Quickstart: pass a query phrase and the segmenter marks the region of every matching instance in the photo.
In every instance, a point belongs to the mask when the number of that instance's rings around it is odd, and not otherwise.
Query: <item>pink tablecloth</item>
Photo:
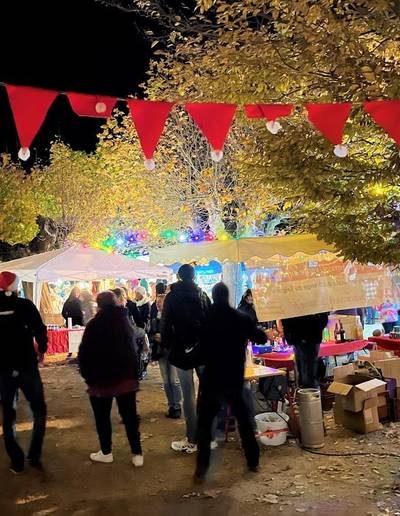
[[[319,355],[320,357],[324,357],[345,355],[363,349],[369,345],[369,343],[366,339],[341,343],[329,342],[321,344]],[[279,368],[285,368],[290,370],[294,368],[294,353],[291,347],[289,351],[283,352],[272,352],[258,355],[258,358],[262,358],[265,366]]]
[[[373,336],[368,338],[369,341],[375,343],[380,349],[394,351],[396,356],[400,356],[400,339],[394,339],[389,337],[383,336],[375,337]]]
[[[60,329],[58,330],[48,330],[47,335],[48,333],[48,348],[47,353],[50,354],[64,353],[68,353],[68,348],[69,344],[68,335],[69,329]]]

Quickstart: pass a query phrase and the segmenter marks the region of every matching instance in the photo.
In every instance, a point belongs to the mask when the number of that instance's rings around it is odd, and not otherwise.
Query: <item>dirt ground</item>
[[[165,401],[157,368],[150,368],[149,378],[144,381],[138,398],[145,463],[141,470],[132,466],[127,442],[115,408],[113,413],[114,435],[114,464],[92,464],[88,457],[90,452],[99,450],[85,387],[75,366],[52,363],[41,369],[47,397],[49,417],[43,460],[46,468],[42,473],[27,469],[21,476],[14,476],[7,470],[8,460],[0,445],[0,516],[18,514],[44,515],[51,514],[81,515],[200,516],[295,515],[299,513],[311,515],[342,516],[400,514],[400,459],[392,457],[374,457],[370,455],[355,457],[342,457],[314,455],[299,449],[293,439],[282,447],[262,449],[262,468],[259,474],[247,473],[236,436],[227,444],[222,442],[213,455],[214,468],[213,479],[200,487],[192,484],[195,456],[177,454],[170,449],[170,441],[184,435],[183,421],[172,421],[165,418]],[[365,436],[356,435],[336,426],[328,412],[326,419],[328,431],[324,452],[376,451],[400,453],[400,424],[385,426],[381,431]],[[26,448],[31,426],[25,400],[20,400],[18,432],[20,441]]]

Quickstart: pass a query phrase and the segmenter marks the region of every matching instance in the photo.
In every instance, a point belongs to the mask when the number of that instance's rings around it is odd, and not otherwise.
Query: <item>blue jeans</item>
[[[174,366],[169,363],[167,356],[161,356],[158,361],[161,374],[163,380],[164,388],[168,403],[169,408],[176,410],[181,410],[182,393],[180,383],[178,377],[177,370]]]
[[[186,370],[176,368],[182,392],[183,400],[183,407],[186,425],[186,435],[189,442],[194,443],[196,442],[197,434],[197,413],[196,392],[194,382],[194,369]],[[199,372],[197,369],[196,371],[199,377]]]
[[[0,374],[0,394],[3,407],[3,428],[5,447],[13,465],[22,468],[24,464],[24,453],[16,441],[16,395],[19,388],[29,403],[33,414],[34,423],[31,442],[28,454],[28,458],[33,461],[39,461],[41,454],[46,425],[46,417],[47,411],[44,396],[43,387],[39,372],[37,368],[29,371],[22,371],[13,377],[11,374]]]

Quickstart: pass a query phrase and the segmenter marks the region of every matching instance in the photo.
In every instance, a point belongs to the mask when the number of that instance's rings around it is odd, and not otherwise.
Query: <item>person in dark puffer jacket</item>
[[[194,369],[200,379],[201,373],[199,366],[204,365],[199,363],[194,367],[190,356],[196,349],[201,348],[201,343],[206,330],[208,315],[211,303],[208,297],[195,283],[195,270],[193,266],[186,264],[181,266],[178,272],[179,281],[171,286],[170,292],[165,299],[161,321],[161,343],[169,353],[168,357],[171,364],[176,366],[183,397],[183,407],[186,425],[186,438],[180,441],[176,441],[171,444],[172,450],[190,453],[197,451],[196,439],[197,428],[196,392],[194,384]]]

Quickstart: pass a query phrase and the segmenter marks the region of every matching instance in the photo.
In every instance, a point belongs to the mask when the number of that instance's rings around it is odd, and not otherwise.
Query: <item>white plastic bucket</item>
[[[256,424],[257,424],[258,436],[261,443],[266,446],[276,446],[284,444],[286,441],[288,430],[289,430],[287,422],[290,418],[287,414],[280,412],[267,412],[255,416]]]

